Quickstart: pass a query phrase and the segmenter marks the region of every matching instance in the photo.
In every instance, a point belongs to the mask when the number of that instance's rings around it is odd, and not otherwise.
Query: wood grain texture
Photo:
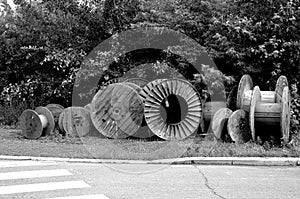
[[[221,140],[222,136],[223,138],[224,136],[222,133],[226,132],[224,130],[225,127],[226,129],[228,118],[231,116],[232,112],[233,111],[227,108],[222,108],[218,110],[214,115],[211,122],[211,127],[212,131],[217,139],[220,140]]]
[[[290,102],[291,104],[290,94],[288,86],[287,86],[283,89],[282,100],[282,111],[280,124],[282,140],[286,143],[289,141],[290,121]]]
[[[91,104],[91,118],[95,128],[105,136],[117,139],[125,138],[132,135],[137,131],[140,126],[142,122],[143,114],[143,103],[137,92],[132,88],[125,84],[117,83],[119,84],[112,84],[103,89],[99,90],[96,95],[95,95]]]
[[[232,113],[228,120],[227,130],[231,138],[234,142],[239,144],[247,142],[252,138],[249,126],[249,122],[248,118],[249,114],[245,111],[240,109]]]
[[[260,90],[258,86],[255,86],[254,88],[252,97],[250,106],[249,117],[250,131],[251,129],[252,138],[255,142],[256,140],[255,123],[255,109],[257,105],[261,100],[261,95]]]

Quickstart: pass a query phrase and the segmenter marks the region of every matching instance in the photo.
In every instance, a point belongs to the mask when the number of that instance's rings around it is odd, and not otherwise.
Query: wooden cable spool
[[[197,130],[202,119],[202,115],[201,102],[200,98],[197,92],[193,86],[188,82],[184,80],[178,79],[172,79],[168,80],[164,80],[157,84],[147,93],[145,101],[145,118],[148,125],[152,132],[158,136],[166,140],[181,140],[190,136]]]
[[[26,138],[31,139],[37,139],[43,135],[49,135],[53,132],[55,125],[54,118],[52,114],[48,108],[44,107],[38,107],[34,110],[36,111],[28,109],[23,112],[20,117],[20,124],[22,132],[22,133]]]
[[[253,83],[252,78],[248,75],[244,75],[241,79],[239,83],[237,97],[237,109],[242,109],[248,111],[250,110],[250,102],[252,98],[253,90]],[[282,95],[283,90],[285,86],[288,86],[288,82],[286,77],[284,76],[280,76],[277,81],[275,91],[260,91],[261,95],[261,100],[262,102],[271,103],[275,103],[275,101],[279,99]]]
[[[226,130],[225,126],[227,126],[227,123],[229,118],[232,114],[232,110],[231,110],[227,108],[220,108],[213,116],[212,120],[211,121],[211,129],[214,134],[216,139],[219,140],[225,139],[224,138],[224,136],[226,132],[223,131]]]
[[[216,112],[227,107],[227,105],[225,101],[224,102],[222,101],[215,101],[213,102],[205,102],[203,103],[202,101],[203,109],[203,118],[204,122],[208,123],[208,122],[212,121],[212,119]]]
[[[236,143],[243,143],[248,142],[251,138],[251,136],[249,124],[249,116],[248,112],[245,111],[240,109],[232,113],[228,119],[227,129],[228,133],[233,141]]]
[[[64,107],[58,104],[49,104],[45,107],[49,109],[53,116],[54,117],[55,125],[58,126],[58,124],[59,116],[64,109]]]
[[[90,113],[91,115],[91,119],[95,127],[99,132],[108,137],[118,139],[125,138],[132,135],[137,131],[140,126],[142,122],[143,114],[143,108],[144,108],[142,100],[139,95],[135,89],[125,84],[119,83],[111,84],[104,88],[99,90],[92,100]]]
[[[253,140],[256,140],[257,134],[256,135],[255,123],[260,123],[266,125],[275,125],[280,127],[281,138],[284,142],[288,142],[289,138],[290,114],[290,95],[288,86],[284,87],[282,92],[276,93],[277,97],[275,99],[275,103],[267,103],[261,101],[262,97],[261,92],[258,86],[254,87],[254,88],[250,105],[249,118],[250,128]]]
[[[65,109],[61,113],[59,117],[59,122],[58,122],[60,130],[70,137],[83,137],[87,135],[90,131],[91,128],[90,123],[90,114],[88,110],[84,108],[80,107],[69,107]]]

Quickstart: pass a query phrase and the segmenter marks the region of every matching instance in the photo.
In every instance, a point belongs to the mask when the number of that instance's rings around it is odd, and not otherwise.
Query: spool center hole
[[[187,115],[188,111],[188,105],[184,98],[181,98],[183,97],[176,95],[172,94],[163,100],[160,106],[160,114],[162,117],[165,123],[170,124],[176,124],[184,120]]]

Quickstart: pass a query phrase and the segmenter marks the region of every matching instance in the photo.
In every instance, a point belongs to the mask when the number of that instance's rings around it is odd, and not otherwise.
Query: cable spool
[[[249,118],[250,128],[253,140],[256,140],[257,136],[255,127],[255,123],[258,123],[266,125],[279,126],[281,134],[279,135],[284,142],[288,142],[289,138],[290,114],[290,95],[288,86],[284,87],[281,93],[281,88],[277,89],[280,91],[276,93],[275,103],[267,103],[261,101],[262,97],[261,92],[258,86],[256,86],[253,91],[252,98],[250,104]]]
[[[90,131],[91,130],[90,121],[90,114],[88,110],[84,108],[80,107],[69,107],[65,109],[61,113],[59,117],[59,121],[58,123],[60,130],[70,137],[83,137],[87,135]]]
[[[54,130],[55,124],[53,116],[49,109],[45,107],[38,107],[34,110],[36,111],[28,109],[23,112],[20,117],[20,124],[22,132],[22,133],[26,138],[31,139],[37,139],[43,135],[48,135],[52,134],[53,130]]]
[[[59,116],[64,109],[64,107],[58,104],[49,104],[45,107],[49,109],[52,114],[54,118],[55,125],[58,127],[58,124]]]
[[[224,137],[226,133],[227,128],[223,128],[227,126],[228,120],[231,115],[232,115],[233,111],[227,108],[220,108],[219,110],[215,112],[211,121],[211,129],[214,135],[217,140],[224,140]]]
[[[248,75],[244,75],[241,79],[239,83],[237,97],[237,109],[242,109],[248,111],[250,110],[250,102],[252,98],[253,90],[253,83],[252,78]],[[280,76],[277,81],[275,91],[260,91],[261,95],[261,102],[271,103],[275,103],[275,101],[279,99],[282,95],[283,90],[285,86],[288,86],[288,82],[286,77],[284,76]]]
[[[201,102],[200,98],[197,92],[193,86],[188,82],[184,80],[178,79],[172,79],[168,80],[165,80],[158,83],[154,82],[155,86],[148,90],[145,100],[145,118],[148,125],[152,132],[158,136],[166,140],[181,140],[190,136],[197,130],[202,119],[202,115]]]
[[[121,83],[117,83],[115,84],[111,84],[99,90],[92,100],[90,113],[92,121],[96,129],[101,133],[107,137],[118,139],[125,138],[134,134],[138,129],[142,123],[143,111],[144,106],[140,97],[136,90],[125,84]]]

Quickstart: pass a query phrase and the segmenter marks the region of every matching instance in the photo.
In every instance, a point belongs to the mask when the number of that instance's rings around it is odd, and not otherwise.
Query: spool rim
[[[42,123],[39,117],[37,112],[33,110],[28,109],[24,111],[23,112],[20,117],[20,125],[22,133],[22,135],[26,137],[27,139],[31,139],[34,140],[39,138],[40,137],[41,137],[43,130]],[[27,119],[29,116],[30,120],[34,122],[36,127],[34,133],[32,130],[34,129],[28,129],[28,126]],[[31,124],[30,126],[32,126]]]
[[[222,134],[225,123],[227,122],[231,115],[232,115],[233,111],[228,108],[222,108],[218,110],[214,115],[211,122],[211,126],[212,132],[213,132],[215,137],[219,140],[221,139],[223,135]]]
[[[261,95],[260,88],[257,86],[255,86],[253,92],[250,106],[249,117],[249,122],[252,138],[255,142],[256,140],[255,123],[255,109],[257,105],[257,103],[261,101]]]
[[[150,82],[146,79],[142,78],[128,78],[130,79],[126,79],[124,82],[128,83],[132,83],[142,88],[143,87]]]
[[[65,111],[62,111],[59,116],[58,125],[61,132],[66,133],[63,126],[64,112]]]
[[[54,132],[55,127],[55,123],[54,118],[51,112],[48,108],[40,106],[35,109],[35,110],[39,115],[43,115],[47,118],[48,122],[48,126],[45,129],[45,134],[48,135],[52,134],[53,130]]]
[[[147,98],[145,100],[145,116],[148,126],[152,131],[156,135],[166,140],[181,140],[186,138],[193,134],[199,127],[202,118],[201,101],[198,93],[194,87],[188,82],[184,80],[178,79],[168,79],[170,80],[165,80],[156,85],[148,94]],[[174,95],[179,96],[183,98],[187,104],[188,109],[187,114],[180,122],[176,123],[169,124],[165,122],[159,110],[162,102],[170,95]]]
[[[288,81],[286,77],[287,76],[280,76],[277,81],[276,83],[275,94],[275,103],[282,103],[282,99],[283,91],[286,86],[288,86]]]
[[[250,75],[246,74],[247,75],[243,75],[240,81],[238,86],[237,99],[236,105],[237,109],[239,109],[243,108],[243,101],[244,95],[247,90],[252,90],[253,88],[253,83],[252,79]]]
[[[281,105],[282,103],[282,107],[281,118],[280,122],[281,132],[282,139],[286,144],[289,140],[289,136],[290,124],[290,95],[288,86],[286,86],[283,90],[282,100]]]

